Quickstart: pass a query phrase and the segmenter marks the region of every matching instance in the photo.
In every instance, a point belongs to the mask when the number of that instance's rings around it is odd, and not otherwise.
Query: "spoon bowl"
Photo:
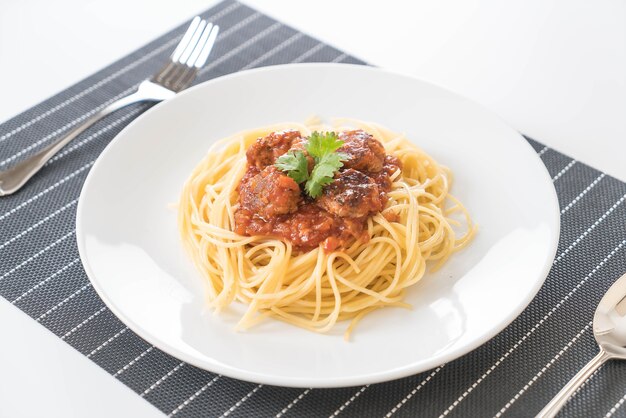
[[[600,352],[569,381],[537,416],[543,418],[553,418],[573,394],[596,370],[609,359],[626,359],[626,273],[612,285],[601,300],[594,315],[593,324],[594,336],[600,348]]]
[[[612,358],[626,359],[626,275],[624,275],[613,284],[602,299],[595,312],[593,323],[594,336],[602,351],[603,350]]]

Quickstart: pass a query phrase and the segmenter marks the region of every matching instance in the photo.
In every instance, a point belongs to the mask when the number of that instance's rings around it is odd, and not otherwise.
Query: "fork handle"
[[[44,166],[46,162],[56,154],[61,149],[92,125],[104,117],[118,110],[131,104],[146,101],[161,101],[174,95],[173,92],[148,81],[141,83],[137,91],[112,103],[82,123],[75,127],[69,132],[41,150],[37,153],[22,161],[5,171],[0,172],[0,196],[9,195],[17,191],[34,175]]]
[[[601,348],[599,353],[572,378],[561,390],[541,411],[537,416],[539,418],[550,418],[555,417],[558,412],[581,385],[603,364],[612,357]]]

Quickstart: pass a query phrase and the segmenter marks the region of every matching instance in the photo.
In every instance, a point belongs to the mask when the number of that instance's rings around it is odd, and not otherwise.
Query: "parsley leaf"
[[[341,155],[337,153],[333,153],[324,155],[315,166],[311,174],[310,179],[306,182],[305,187],[306,192],[312,197],[315,198],[321,195],[323,186],[330,184],[333,180],[334,174],[344,165],[341,161]]]
[[[334,152],[343,145],[343,141],[339,140],[335,132],[320,133],[316,131],[310,135],[305,146],[307,151],[317,162],[326,155]]]
[[[290,151],[277,159],[275,166],[279,169],[286,172],[288,176],[295,180],[298,183],[305,183],[304,187],[306,192],[310,197],[315,198],[319,197],[324,186],[330,184],[333,180],[334,175],[343,165],[342,161],[348,158],[347,154],[334,152],[343,145],[343,141],[339,140],[335,132],[331,132],[321,133],[317,132],[313,132],[308,139],[305,148],[308,154],[314,158],[315,164],[311,173],[308,172],[308,163],[306,155],[300,150]]]
[[[303,183],[309,179],[308,166],[308,162],[306,157],[303,152],[298,150],[299,151],[290,151],[277,159],[275,166],[282,171],[286,171],[288,176],[298,183]]]

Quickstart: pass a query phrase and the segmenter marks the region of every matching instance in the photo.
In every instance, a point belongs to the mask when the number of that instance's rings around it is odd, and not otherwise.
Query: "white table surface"
[[[488,107],[518,130],[595,167],[626,181],[626,50],[626,3],[621,0],[534,0],[519,2],[481,1],[401,1],[391,2],[352,0],[245,0],[249,5],[371,63],[410,74],[452,89]],[[174,2],[162,0],[5,0],[0,3],[0,121],[4,121],[128,53],[213,4],[214,0]],[[163,415],[118,381],[0,297],[0,416],[20,417],[53,416],[113,416],[158,417]]]

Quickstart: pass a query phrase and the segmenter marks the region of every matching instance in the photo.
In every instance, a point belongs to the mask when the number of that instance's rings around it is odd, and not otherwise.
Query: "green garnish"
[[[338,153],[334,153],[326,155],[319,160],[314,167],[311,173],[310,178],[305,185],[305,190],[309,196],[315,198],[321,195],[323,186],[330,184],[333,180],[334,175],[343,165],[341,159],[347,159]]]
[[[316,159],[316,163],[325,156],[334,152],[343,145],[343,141],[339,140],[335,132],[319,133],[315,131],[309,137],[305,147],[309,154]]]
[[[309,175],[306,155],[301,150],[290,151],[286,154],[278,158],[275,166],[281,170],[287,172],[288,176],[298,183],[305,183],[305,191],[310,197],[315,198],[321,195],[322,188],[333,181],[334,174],[343,166],[342,160],[346,160],[348,156],[342,153],[335,152],[343,145],[343,141],[339,140],[335,132],[331,132],[321,133],[313,132],[304,146],[309,155],[314,158],[315,163],[313,169]]]
[[[289,152],[279,157],[274,165],[282,171],[286,171],[289,177],[290,177],[298,183],[302,183],[308,180],[309,176],[308,169],[308,162],[306,157],[302,151],[289,151]]]

